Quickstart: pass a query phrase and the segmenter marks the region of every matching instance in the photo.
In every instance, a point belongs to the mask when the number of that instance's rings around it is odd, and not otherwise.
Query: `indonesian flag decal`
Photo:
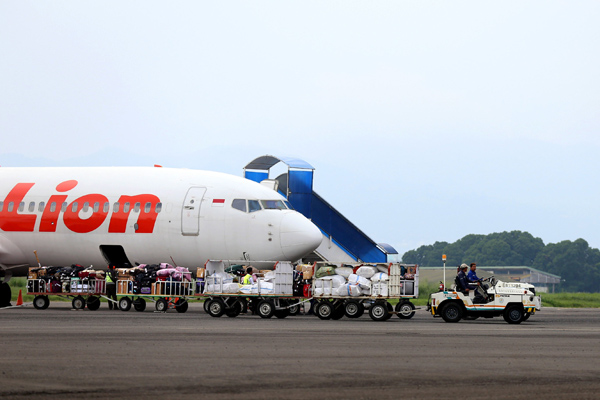
[[[223,207],[225,203],[225,199],[213,199],[212,202],[212,206],[215,207]]]

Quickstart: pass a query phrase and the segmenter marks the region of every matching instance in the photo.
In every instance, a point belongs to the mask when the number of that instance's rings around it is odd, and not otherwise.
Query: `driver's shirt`
[[[475,271],[471,270],[468,273],[467,277],[470,282],[476,282],[480,280],[480,278],[478,278]]]

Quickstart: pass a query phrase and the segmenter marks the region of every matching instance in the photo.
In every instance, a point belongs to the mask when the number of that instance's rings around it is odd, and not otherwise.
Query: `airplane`
[[[77,264],[102,268],[110,264],[121,266],[170,262],[190,268],[202,266],[208,260],[242,260],[256,266],[272,267],[275,261],[296,261],[309,254],[320,245],[323,235],[313,223],[294,209],[285,198],[271,188],[237,176],[217,172],[156,167],[59,167],[25,168],[0,167],[0,275],[4,275],[4,283],[0,283],[0,304],[10,302],[10,288],[6,282],[13,276],[25,276],[29,267],[39,264],[59,266]]]

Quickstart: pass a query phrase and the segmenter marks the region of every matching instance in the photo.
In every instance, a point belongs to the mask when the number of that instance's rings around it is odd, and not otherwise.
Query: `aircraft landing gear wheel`
[[[318,318],[322,320],[326,320],[331,318],[334,310],[332,305],[330,302],[323,300],[325,301],[321,301],[316,305],[315,309],[315,313],[318,317]]]
[[[504,312],[503,316],[506,322],[510,324],[518,324],[522,322],[524,313],[521,307],[514,305],[506,308]]]
[[[132,305],[132,302],[130,298],[128,297],[122,297],[118,302],[118,306],[121,311],[129,311]]]
[[[49,307],[49,300],[47,296],[39,295],[34,298],[33,303],[34,308],[39,310],[43,310]]]
[[[141,298],[137,298],[133,303],[134,309],[139,312],[143,312],[146,308],[147,305],[145,299]]]
[[[12,297],[10,285],[6,282],[0,282],[0,308],[4,307],[8,307],[11,306],[11,297]]]
[[[373,321],[384,321],[388,319],[389,319],[390,314],[386,303],[377,302],[371,306],[369,310],[369,315]]]
[[[261,318],[270,318],[274,315],[275,311],[275,307],[273,303],[269,300],[263,300],[258,303],[257,312]]]
[[[345,303],[344,308],[345,315],[349,318],[358,318],[364,314],[364,306],[361,302],[354,300],[350,300]]]
[[[405,302],[401,302],[396,305],[395,310],[398,314],[397,314],[400,319],[408,319],[412,318],[415,314],[415,307],[411,302],[407,301]]]
[[[84,309],[85,307],[85,300],[84,298],[80,296],[76,296],[72,301],[72,308],[75,309]]]
[[[449,303],[444,305],[440,312],[441,315],[445,322],[449,322],[454,323],[459,321],[462,317],[462,309],[458,304],[454,303]]]
[[[88,310],[93,311],[95,311],[99,309],[101,303],[99,298],[95,296],[89,296],[87,300],[87,306]]]
[[[188,309],[189,305],[188,301],[184,299],[179,299],[175,305],[175,307],[176,311],[180,313],[185,313]]]
[[[161,298],[156,301],[155,306],[156,311],[161,312],[166,312],[168,308],[168,301],[163,298]]]

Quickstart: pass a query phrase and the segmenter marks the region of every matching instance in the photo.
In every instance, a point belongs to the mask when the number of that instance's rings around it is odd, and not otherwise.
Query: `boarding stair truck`
[[[389,319],[395,314],[402,319],[411,319],[415,313],[415,306],[410,300],[418,297],[419,289],[419,270],[417,265],[413,264],[383,263],[342,263],[316,262],[313,267],[315,276],[312,280],[313,313],[322,320],[332,319],[336,320],[345,316],[349,318],[359,318],[368,309],[369,316],[375,321],[385,321]],[[345,283],[338,277],[346,277]],[[369,269],[377,271],[371,275]],[[392,306],[394,299],[398,304]]]
[[[87,306],[88,310],[94,311],[99,309],[101,304],[100,297],[105,296],[106,292],[106,286],[104,278],[97,278],[94,271],[93,275],[86,269],[77,277],[72,277],[59,281],[53,278],[51,280],[46,271],[48,267],[41,267],[37,268],[30,268],[27,283],[27,294],[35,296],[33,302],[33,307],[39,310],[48,309],[50,302],[49,296],[55,296],[68,298],[72,300],[72,305],[73,309],[83,309]]]
[[[480,288],[470,291],[466,294],[458,290],[455,283],[450,290],[445,290],[444,285],[440,285],[441,291],[431,294],[428,302],[427,309],[435,317],[440,317],[447,322],[457,322],[463,319],[476,319],[480,317],[487,318],[502,316],[508,324],[518,324],[526,320],[537,311],[541,310],[541,297],[535,293],[535,287],[527,283],[502,282],[492,276],[482,280]],[[480,296],[475,295],[479,289]]]
[[[242,286],[232,280],[225,271],[226,265],[225,261],[208,260],[205,265],[204,289],[201,295],[204,299],[204,310],[213,317],[220,317],[224,315],[231,317],[236,317],[246,309],[248,301],[252,302],[254,311],[262,318],[270,318],[274,316],[278,318],[284,318],[297,312],[301,297],[294,296],[293,287],[294,282],[293,278],[294,270],[292,263],[285,261],[276,262],[272,272],[272,276],[268,279],[261,277],[254,284]]]

